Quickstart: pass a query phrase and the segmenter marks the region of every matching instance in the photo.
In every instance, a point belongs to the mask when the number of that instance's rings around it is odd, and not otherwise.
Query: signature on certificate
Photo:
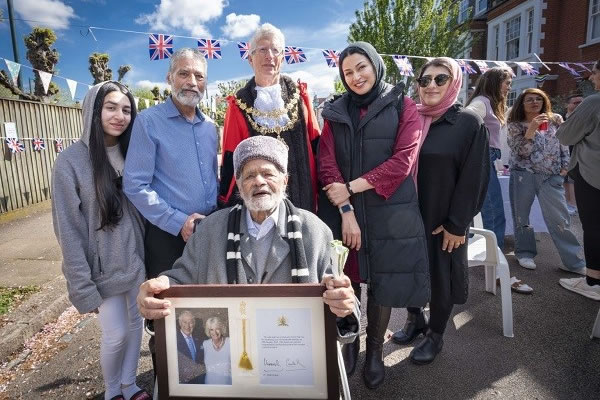
[[[292,359],[286,358],[284,366],[279,359],[271,360],[264,357],[263,362],[264,368],[262,369],[266,372],[279,372],[284,370],[287,371],[303,371],[307,369],[303,363],[298,358]]]
[[[269,360],[266,358],[263,359],[264,371],[267,372],[281,371],[284,369],[283,368],[279,360]]]
[[[295,371],[306,370],[306,368],[299,359],[286,359],[286,370],[291,371]]]

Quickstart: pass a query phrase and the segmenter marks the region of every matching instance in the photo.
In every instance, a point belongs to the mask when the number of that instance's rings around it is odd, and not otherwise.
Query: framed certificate
[[[158,392],[160,399],[218,398],[263,399],[339,399],[339,382],[337,358],[337,333],[335,316],[323,302],[324,287],[317,284],[271,284],[265,285],[187,285],[175,286],[162,292],[158,297],[171,301],[171,315],[155,322]]]

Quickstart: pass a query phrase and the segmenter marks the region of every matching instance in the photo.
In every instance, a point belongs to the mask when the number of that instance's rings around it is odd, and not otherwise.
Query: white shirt
[[[279,213],[279,205],[264,221],[261,225],[252,220],[250,212],[247,208],[246,211],[246,221],[249,234],[257,240],[259,240],[263,237],[267,235],[277,224],[278,217]]]
[[[257,96],[254,102],[254,108],[262,112],[266,112],[285,109],[285,105],[282,96],[282,89],[279,83],[266,87],[256,86]],[[263,117],[254,117],[255,121],[260,125],[264,127],[271,128],[278,126],[282,127],[289,122],[289,116],[285,113],[277,118]]]

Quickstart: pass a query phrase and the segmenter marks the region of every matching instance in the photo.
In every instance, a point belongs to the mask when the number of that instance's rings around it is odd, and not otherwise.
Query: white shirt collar
[[[257,240],[259,240],[268,234],[277,224],[279,213],[279,204],[276,209],[264,220],[262,224],[259,224],[253,221],[251,217],[250,211],[246,208],[246,221],[248,233]]]

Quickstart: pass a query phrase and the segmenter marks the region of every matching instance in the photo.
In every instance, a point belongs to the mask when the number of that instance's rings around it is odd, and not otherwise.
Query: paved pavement
[[[512,240],[507,238],[507,252],[512,272],[534,288],[534,295],[513,295],[515,338],[504,338],[502,332],[500,298],[485,292],[483,268],[472,268],[470,272],[470,296],[467,304],[456,307],[446,332],[444,350],[430,366],[415,366],[407,360],[412,346],[400,347],[388,341],[385,346],[386,381],[378,390],[367,390],[362,383],[361,372],[364,356],[364,334],[361,338],[361,354],[356,374],[350,380],[353,397],[359,399],[592,399],[600,397],[600,340],[590,340],[589,335],[600,303],[564,290],[558,284],[558,278],[575,276],[557,269],[560,261],[548,234],[538,234],[538,270],[532,271],[519,267],[511,254]],[[56,399],[103,398],[103,387],[98,359],[100,333],[96,318],[92,315],[78,317],[72,309],[63,314],[58,323],[45,328],[45,336],[51,336],[51,332],[61,332],[57,341],[42,345],[47,360],[34,363],[29,360],[40,356],[31,344],[25,351],[18,351],[11,357],[1,356],[0,360],[13,362],[0,366],[0,399]],[[0,215],[0,285],[43,284],[42,292],[5,318],[5,327],[0,329],[0,349],[5,347],[2,341],[6,335],[6,324],[12,324],[11,331],[20,325],[32,325],[33,321],[57,317],[66,306],[58,307],[65,295],[64,282],[60,277],[60,252],[53,236],[48,206],[42,207],[32,213],[8,221]],[[137,382],[146,389],[151,390],[150,357],[144,340]],[[393,310],[389,333],[403,326],[405,310]],[[579,221],[574,219],[574,231],[581,237]],[[47,309],[52,304],[57,310]]]

